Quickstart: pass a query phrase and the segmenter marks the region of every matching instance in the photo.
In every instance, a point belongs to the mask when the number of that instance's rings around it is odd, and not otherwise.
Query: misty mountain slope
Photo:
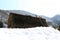
[[[54,20],[52,21],[55,23],[59,25],[60,25],[60,15],[56,14],[58,15],[56,15],[50,19]]]
[[[8,15],[8,13],[4,10],[0,10],[0,16],[1,14],[4,15]]]
[[[58,15],[56,15],[50,19],[54,20],[60,20],[60,15],[56,14]]]
[[[7,12],[4,10],[0,10],[0,21],[7,24],[8,16],[8,12]]]
[[[32,28],[20,29],[19,28],[15,29],[2,28],[2,30],[0,27],[0,40],[60,40],[60,32],[59,31],[54,29],[55,28],[49,27],[34,27],[36,28]]]

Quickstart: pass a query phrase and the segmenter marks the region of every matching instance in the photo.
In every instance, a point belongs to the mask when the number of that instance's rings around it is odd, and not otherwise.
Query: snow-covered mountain
[[[55,15],[55,16],[51,18],[55,23],[60,21],[60,15]]]
[[[51,27],[34,27],[36,28],[31,28],[21,29],[17,28],[19,29],[12,29],[4,28],[0,28],[0,40],[60,40],[60,32],[57,30]]]
[[[52,17],[53,22],[59,25],[60,25],[60,15],[54,15],[56,16]]]

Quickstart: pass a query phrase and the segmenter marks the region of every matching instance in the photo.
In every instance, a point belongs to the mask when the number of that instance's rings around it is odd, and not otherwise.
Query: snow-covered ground
[[[0,40],[60,40],[60,32],[57,30],[51,27],[36,27],[34,28],[30,28],[22,29],[16,28],[18,29],[12,29],[10,28],[11,29],[5,28],[0,28]]]

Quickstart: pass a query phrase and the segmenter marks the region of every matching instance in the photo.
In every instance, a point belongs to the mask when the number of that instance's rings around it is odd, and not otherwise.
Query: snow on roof
[[[34,28],[30,28],[22,29],[16,28],[18,29],[12,29],[4,28],[0,29],[0,40],[60,40],[60,32],[59,31],[54,29],[55,28],[49,27],[36,27]]]
[[[11,13],[11,12],[14,13],[24,15],[29,15],[35,17],[39,16],[37,15],[26,11],[20,10],[6,10]]]

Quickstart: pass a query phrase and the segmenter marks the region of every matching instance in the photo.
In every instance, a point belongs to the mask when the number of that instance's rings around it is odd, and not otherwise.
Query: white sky
[[[5,9],[10,10],[14,9],[12,10],[23,10],[33,13],[40,15],[44,15],[50,17],[51,17],[57,14],[60,14],[60,0],[1,0],[0,3],[0,9]]]

